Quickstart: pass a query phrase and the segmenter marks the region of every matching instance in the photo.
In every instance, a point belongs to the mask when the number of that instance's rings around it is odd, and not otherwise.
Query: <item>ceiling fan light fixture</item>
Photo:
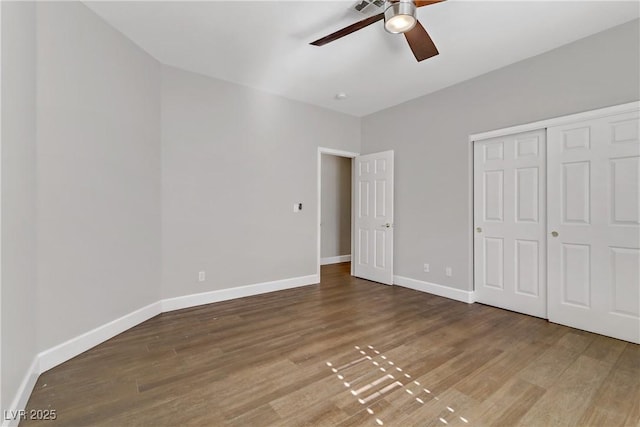
[[[387,1],[386,4],[384,14],[384,27],[387,32],[395,34],[404,33],[412,29],[417,24],[416,13],[416,6],[414,2],[410,0],[401,0],[397,1]]]

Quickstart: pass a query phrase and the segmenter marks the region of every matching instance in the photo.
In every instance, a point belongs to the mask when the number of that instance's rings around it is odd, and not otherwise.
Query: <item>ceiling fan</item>
[[[384,19],[384,26],[385,30],[391,33],[398,34],[403,33],[417,61],[419,62],[439,54],[438,50],[427,32],[416,18],[416,9],[420,7],[426,6],[444,1],[445,0],[386,0],[384,3],[384,12],[367,18],[346,27],[310,43],[311,45],[322,46],[366,27],[374,23]]]

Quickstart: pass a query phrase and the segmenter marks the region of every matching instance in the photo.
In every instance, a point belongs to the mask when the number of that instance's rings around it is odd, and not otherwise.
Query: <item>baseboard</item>
[[[342,256],[338,256],[321,258],[320,263],[322,265],[334,264],[338,263],[349,262],[351,261],[351,255],[340,255]]]
[[[28,370],[19,388],[13,401],[8,408],[3,408],[2,421],[1,427],[18,426],[20,419],[20,411],[24,410],[36,383],[40,373],[39,368],[39,357],[36,356]]]
[[[261,294],[319,283],[319,275],[304,276],[255,284],[233,288],[161,300],[153,303],[55,346],[36,355],[33,362],[25,376],[11,405],[3,415],[1,427],[18,425],[19,419],[17,415],[19,411],[24,410],[35,385],[40,374],[127,330],[163,312],[170,311],[221,301]],[[12,415],[16,414],[16,419],[3,419]]]
[[[319,275],[311,275],[298,277],[255,284],[195,294],[161,300],[162,312],[166,312],[207,304],[266,293],[298,287],[319,283]]]
[[[39,364],[39,373],[42,373],[117,335],[161,313],[161,302],[155,302],[119,318],[98,327],[42,352],[38,354]]]
[[[161,307],[160,302],[155,302],[119,318],[77,336],[36,355],[18,390],[14,399],[9,408],[3,408],[2,427],[17,426],[20,420],[20,411],[24,410],[35,385],[40,374],[125,331],[159,314]]]
[[[475,302],[475,296],[473,291],[465,291],[445,286],[396,275],[394,278],[394,284],[404,287],[432,294],[467,303],[471,303]]]

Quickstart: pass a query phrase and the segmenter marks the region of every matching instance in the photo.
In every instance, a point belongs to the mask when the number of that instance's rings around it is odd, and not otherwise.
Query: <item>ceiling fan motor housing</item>
[[[385,2],[384,21],[385,30],[391,33],[396,34],[407,32],[415,26],[417,21],[416,16],[416,6],[413,0],[388,0]]]

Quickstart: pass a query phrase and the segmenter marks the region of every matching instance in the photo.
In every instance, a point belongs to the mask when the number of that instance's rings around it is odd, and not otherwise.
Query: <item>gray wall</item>
[[[351,159],[332,155],[323,154],[321,168],[321,257],[332,257],[351,254]]]
[[[472,290],[470,217],[473,210],[469,199],[471,188],[470,145],[467,138],[471,134],[637,100],[640,96],[639,77],[640,49],[638,20],[636,20],[532,58],[366,117],[362,120],[362,147],[365,154],[394,148],[396,157],[395,196],[395,274],[465,290]],[[444,273],[445,266],[453,267],[453,277],[446,277]],[[431,273],[423,273],[422,268],[424,262],[431,263]]]
[[[160,64],[99,18],[84,5],[76,2],[42,3],[37,4],[38,182],[38,329],[40,350],[46,349],[158,300],[160,277],[160,165]]]
[[[2,240],[1,337],[1,412],[8,408],[37,353],[36,314],[37,309],[36,270],[36,104],[35,71],[36,57],[35,4],[26,2],[1,2],[2,14],[2,111],[1,158],[2,183],[1,194]]]
[[[639,49],[637,21],[382,112],[359,119],[169,67],[163,67],[80,3],[2,3],[2,312],[2,408],[12,399],[35,354],[160,299],[316,273],[316,167],[318,146],[358,152],[396,150],[396,274],[465,289],[471,288],[469,216],[470,165],[468,134],[639,99]],[[452,265],[455,274],[449,281],[443,275],[445,265]],[[431,262],[432,274],[422,273],[422,262]],[[303,212],[293,214],[293,203],[303,202]],[[197,272],[207,271],[207,281],[197,283]],[[410,122],[405,129],[395,125]]]
[[[308,275],[316,274],[317,225],[317,147],[321,146],[359,152],[360,132],[359,119],[170,67],[163,67],[162,92],[162,128],[163,294],[164,298]],[[303,211],[294,214],[293,205],[298,202],[303,203]],[[206,282],[198,282],[198,271],[206,271]]]

